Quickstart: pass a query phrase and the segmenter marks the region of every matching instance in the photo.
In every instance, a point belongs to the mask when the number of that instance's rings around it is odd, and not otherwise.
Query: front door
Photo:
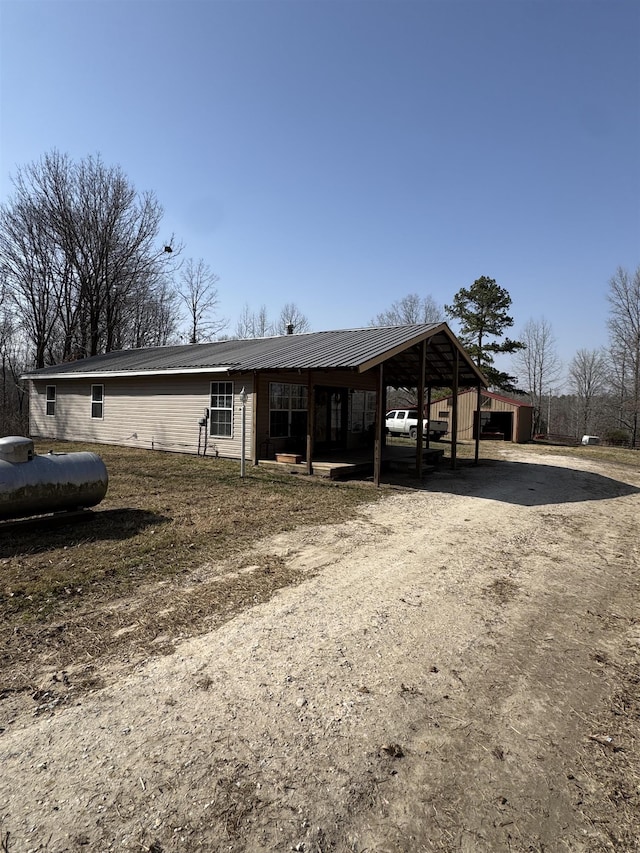
[[[314,439],[315,447],[319,450],[325,450],[333,448],[346,448],[347,423],[348,415],[348,392],[346,388],[341,388],[318,386],[316,390],[315,407],[315,432]]]

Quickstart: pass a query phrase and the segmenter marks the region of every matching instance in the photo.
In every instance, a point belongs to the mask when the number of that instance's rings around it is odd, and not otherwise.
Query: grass
[[[248,466],[244,481],[239,477],[239,462],[117,447],[48,442],[36,447],[37,452],[90,450],[99,454],[106,464],[110,480],[105,500],[85,517],[45,518],[0,524],[0,575],[2,579],[0,613],[5,617],[21,612],[25,616],[43,616],[62,600],[68,605],[81,596],[84,606],[91,596],[120,595],[143,583],[178,575],[203,564],[216,562],[251,548],[252,543],[264,536],[315,524],[339,522],[351,517],[360,504],[377,499],[378,492],[365,483],[337,485],[329,481],[277,472],[272,468]]]
[[[278,471],[271,466],[247,467],[245,480],[240,480],[239,462],[110,446],[47,442],[36,445],[37,452],[87,450],[101,454],[111,478],[106,498],[97,508],[82,515],[0,522],[0,698],[32,690],[46,672],[82,668],[82,675],[74,675],[76,688],[93,689],[102,664],[112,658],[131,661],[172,652],[180,639],[216,627],[237,613],[270,599],[277,591],[309,577],[291,560],[264,545],[267,536],[298,530],[302,543],[310,527],[354,519],[363,506],[388,494],[365,482],[341,483]],[[517,447],[537,459],[556,452],[640,468],[640,454],[629,450],[598,447],[559,448],[531,445]],[[500,459],[502,442],[482,442],[480,459]],[[458,445],[459,460],[474,458],[473,442]],[[440,445],[448,456],[451,447],[444,441]]]
[[[130,663],[173,652],[180,639],[214,628],[239,612],[269,600],[278,590],[301,581],[306,575],[290,560],[264,546],[265,537],[299,529],[302,542],[309,526],[336,523],[353,518],[364,504],[377,500],[384,494],[367,483],[339,483],[303,475],[294,476],[266,466],[247,466],[246,478],[240,479],[239,462],[110,446],[49,442],[36,444],[36,452],[89,450],[100,454],[109,471],[109,489],[101,505],[80,515],[64,515],[0,522],[0,698],[12,697],[21,702],[40,696],[37,686],[44,681],[52,691],[51,671],[63,674],[63,680],[54,678],[56,703],[71,701],[80,691],[101,687],[110,660]],[[10,702],[3,712],[17,713]],[[73,689],[60,686],[72,679]]]

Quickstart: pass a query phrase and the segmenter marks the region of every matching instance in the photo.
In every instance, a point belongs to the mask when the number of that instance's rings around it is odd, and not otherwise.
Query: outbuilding
[[[484,378],[446,323],[340,330],[246,340],[229,340],[200,344],[119,351],[32,371],[23,376],[30,381],[30,430],[32,437],[95,442],[239,458],[243,446],[245,459],[255,464],[286,452],[304,461],[310,474],[318,454],[370,450],[376,482],[380,478],[387,387],[414,387],[425,404],[432,387],[487,386]],[[417,465],[421,465],[422,442],[417,447]]]
[[[490,439],[523,443],[531,440],[533,425],[533,408],[530,403],[486,390],[481,390],[479,404],[477,392],[472,388],[459,392],[456,398],[451,395],[432,403],[429,410],[431,419],[447,420],[451,424],[455,406],[453,402],[457,403],[457,440]],[[451,425],[446,437],[452,439],[452,430]]]

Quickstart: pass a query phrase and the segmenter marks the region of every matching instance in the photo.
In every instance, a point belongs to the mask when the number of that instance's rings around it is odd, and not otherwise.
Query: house
[[[387,387],[485,387],[487,383],[446,323],[339,330],[247,340],[229,340],[210,343],[118,351],[31,371],[23,377],[30,382],[30,427],[31,437],[95,442],[239,458],[244,446],[246,459],[256,464],[286,450],[305,459],[310,474],[317,455],[369,447],[374,463],[374,479],[379,479],[380,461]]]
[[[533,407],[529,403],[486,390],[481,391],[479,408],[477,390],[462,390],[457,397],[457,441],[474,439],[478,438],[477,424],[480,423],[479,439],[494,439],[522,443],[529,441],[532,437],[533,421]],[[432,403],[429,410],[431,419],[451,420],[454,406],[453,395]],[[451,439],[451,428],[447,436]]]

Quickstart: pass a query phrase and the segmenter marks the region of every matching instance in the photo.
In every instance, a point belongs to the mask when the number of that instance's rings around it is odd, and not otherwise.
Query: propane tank
[[[108,476],[105,464],[97,454],[91,452],[49,453],[43,455],[35,454],[33,440],[20,436],[8,436],[0,439],[0,519],[24,517],[91,507],[101,502],[107,492]]]

